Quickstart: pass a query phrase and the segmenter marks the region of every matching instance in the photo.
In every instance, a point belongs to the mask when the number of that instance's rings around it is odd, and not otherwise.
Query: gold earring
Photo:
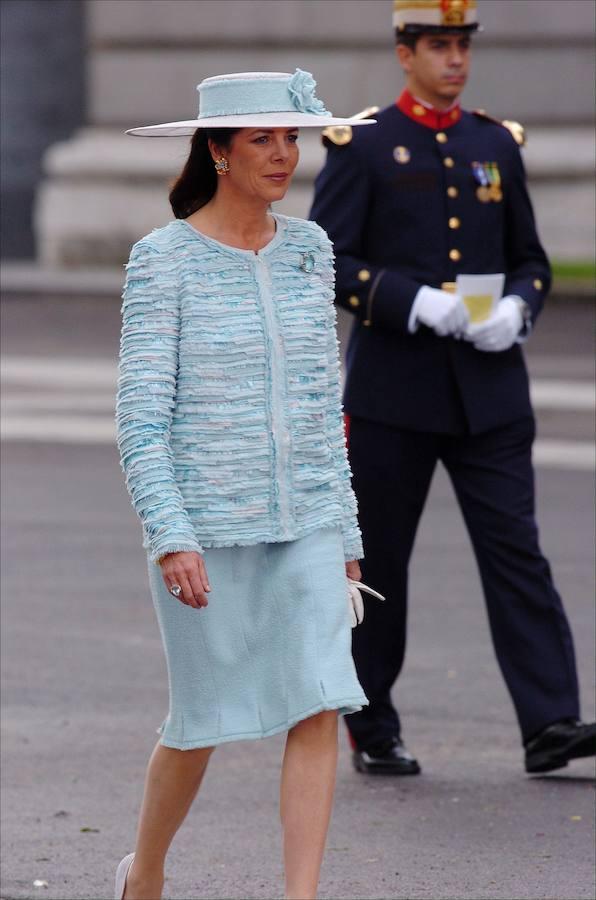
[[[228,174],[230,170],[230,166],[228,161],[225,157],[221,156],[215,162],[215,169],[218,175],[224,175]]]

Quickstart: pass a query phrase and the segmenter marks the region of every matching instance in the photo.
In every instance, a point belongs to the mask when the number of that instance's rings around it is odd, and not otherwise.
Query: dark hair
[[[421,36],[421,32],[411,33],[413,32],[402,31],[396,27],[395,32],[396,45],[403,45],[409,48],[412,52],[416,52],[416,46],[418,41]]]
[[[423,35],[432,36],[447,36],[456,35],[471,38],[473,33],[472,27],[452,28],[452,29],[441,26],[428,26],[421,31],[411,31],[395,29],[395,36],[396,44],[407,46],[412,52],[416,51],[417,42]]]
[[[206,204],[216,193],[218,176],[214,167],[214,162],[208,146],[209,139],[221,148],[229,150],[233,136],[241,129],[235,128],[226,128],[204,129],[198,128],[193,135],[189,156],[181,173],[175,182],[169,194],[169,200],[176,218],[186,218]]]

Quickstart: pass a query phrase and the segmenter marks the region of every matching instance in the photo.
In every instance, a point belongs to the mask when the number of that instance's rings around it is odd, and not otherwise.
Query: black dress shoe
[[[548,726],[525,744],[525,768],[528,773],[541,773],[564,767],[572,759],[596,755],[596,723],[585,724],[577,720],[566,719]]]
[[[353,754],[353,761],[356,771],[368,774],[397,775],[415,775],[421,771],[418,761],[409,753],[400,738],[393,738],[388,742],[368,751],[364,750],[355,750]]]

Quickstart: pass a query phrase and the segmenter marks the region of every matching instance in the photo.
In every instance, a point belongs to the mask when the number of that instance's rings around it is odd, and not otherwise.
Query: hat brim
[[[326,128],[332,126],[356,126],[376,124],[376,119],[342,118],[304,113],[272,112],[268,113],[218,116],[138,127],[127,130],[126,134],[134,136],[157,137],[167,137],[190,136],[199,128],[269,128],[276,127],[299,128]]]
[[[480,32],[484,30],[478,22],[459,25],[436,25],[421,23],[411,23],[396,27],[395,31],[398,37],[402,34],[419,35],[426,34],[437,35],[472,34],[476,32]]]

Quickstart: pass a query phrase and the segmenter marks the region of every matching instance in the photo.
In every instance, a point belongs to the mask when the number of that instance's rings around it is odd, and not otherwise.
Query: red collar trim
[[[398,109],[414,121],[429,128],[437,130],[444,130],[456,124],[462,118],[462,113],[461,106],[458,104],[448,111],[441,111],[431,107],[423,106],[412,96],[408,90],[404,90],[396,102]]]

